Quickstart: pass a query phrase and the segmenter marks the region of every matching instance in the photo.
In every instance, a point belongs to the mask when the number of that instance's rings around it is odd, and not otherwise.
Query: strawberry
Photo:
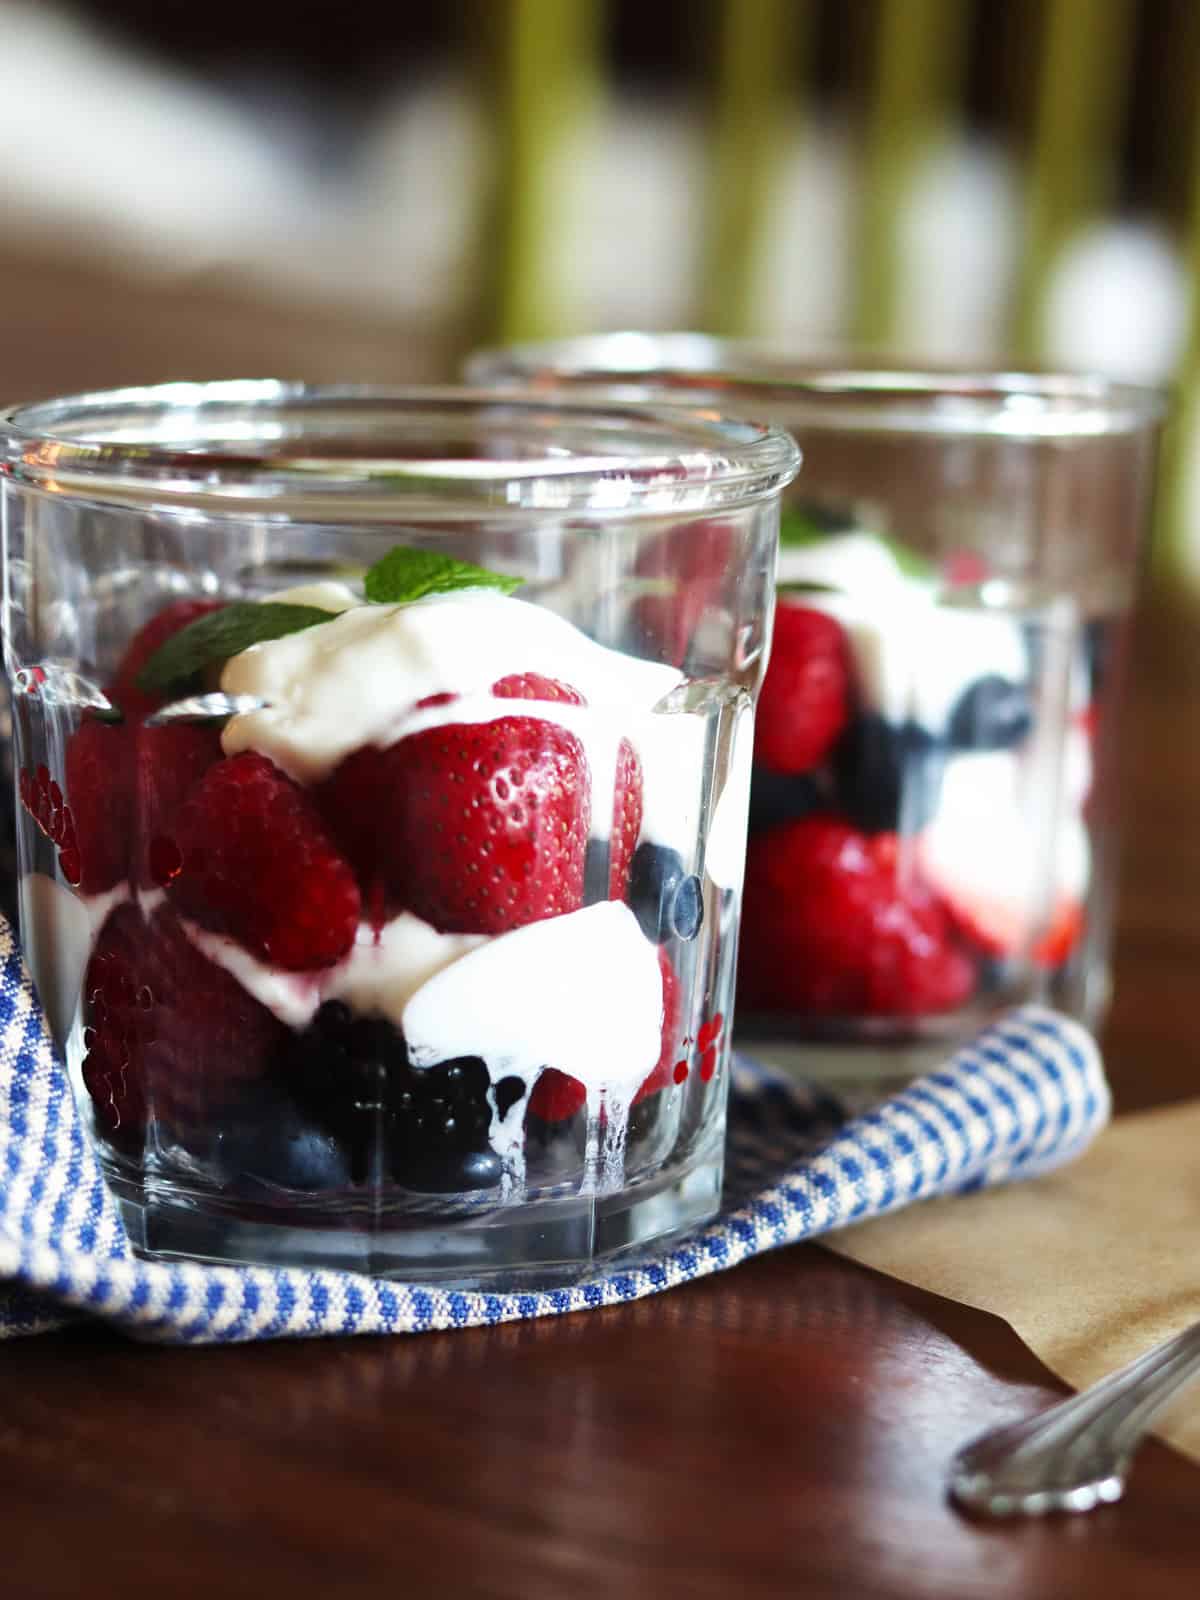
[[[681,1036],[683,1013],[683,994],[679,979],[665,952],[659,949],[659,962],[663,985],[663,1009],[662,1042],[659,1060],[638,1089],[632,1104],[636,1105],[675,1081],[675,1065],[686,1053]]]
[[[531,1093],[528,1110],[545,1122],[554,1123],[568,1120],[582,1110],[586,1102],[586,1088],[580,1081],[554,1068],[548,1068],[538,1078]]]
[[[542,719],[508,715],[484,724],[449,724],[412,734],[385,749],[367,745],[348,756],[321,788],[320,805],[368,887],[378,879],[394,906],[409,910],[442,931],[498,934],[540,919],[579,909],[583,902],[584,859],[590,819],[588,767],[581,742],[567,730]]]
[[[127,719],[147,716],[165,702],[166,696],[149,694],[137,686],[137,677],[154,654],[169,638],[200,617],[220,608],[222,602],[197,598],[187,598],[171,602],[153,617],[133,636],[122,657],[112,684],[108,691],[109,698],[121,707]]]
[[[659,962],[663,983],[662,1047],[659,1059],[638,1090],[631,1104],[636,1105],[675,1080],[675,1065],[686,1053],[680,1035],[683,1012],[683,996],[680,982],[666,954],[660,950]],[[529,1110],[545,1122],[560,1122],[575,1116],[586,1104],[586,1089],[580,1081],[551,1067],[537,1079],[530,1097]]]
[[[635,750],[628,740],[622,739],[618,747],[609,853],[609,876],[608,899],[613,900],[626,900],[629,887],[631,866],[641,829],[643,809],[643,782],[641,762]]]
[[[154,867],[178,911],[214,931],[230,934],[260,960],[292,970],[309,970],[331,965],[346,955],[353,944],[361,913],[360,895],[350,868],[331,843],[317,811],[307,794],[261,753],[245,752],[212,765],[187,795],[169,835],[156,842]]]
[[[491,694],[497,698],[513,698],[554,703],[563,703],[581,706],[586,704],[584,697],[572,687],[558,680],[549,678],[537,673],[509,674],[492,685]]]
[[[909,1015],[949,1010],[967,999],[974,984],[974,968],[952,942],[950,922],[940,901],[908,868],[893,834],[862,834],[839,820],[822,814],[769,829],[752,837],[748,848],[739,970],[739,997],[750,1008],[820,1015],[890,1014]]]
[[[203,1125],[210,1107],[223,1105],[230,1087],[266,1074],[286,1035],[284,1027],[231,976],[193,947],[170,909],[161,909],[148,922],[134,903],[125,902],[107,918],[90,958],[84,979],[84,1059],[82,1073],[103,1131],[122,1138],[137,1133],[151,1117],[178,1130]]]
[[[800,774],[811,770],[823,761],[847,725],[850,714],[851,682],[848,648],[843,630],[837,620],[818,610],[781,600],[776,612],[772,650],[756,713],[755,760],[778,774]]]
[[[643,637],[665,663],[679,667],[685,659],[694,632],[706,610],[717,601],[729,569],[734,539],[728,523],[710,519],[675,527],[644,545],[635,563],[636,576],[649,580],[656,591],[638,597],[633,613]]]

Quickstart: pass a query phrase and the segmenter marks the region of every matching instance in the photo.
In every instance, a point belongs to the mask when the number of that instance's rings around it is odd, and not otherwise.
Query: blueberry
[[[405,1175],[406,1186],[419,1193],[438,1194],[450,1194],[492,1188],[500,1183],[503,1171],[502,1161],[491,1149],[483,1151],[470,1151],[456,1157],[433,1160],[419,1158],[410,1164]]]
[[[592,838],[587,841],[585,857],[583,905],[594,904],[608,899],[610,868],[610,841],[606,838]]]
[[[926,729],[911,721],[896,726],[874,712],[857,717],[840,740],[834,755],[836,806],[854,826],[866,832],[899,831],[912,834],[925,826],[937,810],[946,752]]]
[[[814,812],[829,808],[829,801],[819,778],[812,774],[788,775],[776,773],[767,768],[757,765],[753,767],[748,828],[754,832],[785,822],[798,820]]]
[[[303,1114],[282,1085],[268,1079],[255,1086],[235,1105],[224,1108],[214,1120],[221,1126],[207,1154],[224,1182],[239,1186],[263,1184],[307,1192],[342,1189],[351,1182],[347,1155],[334,1135]]]
[[[678,851],[645,841],[637,847],[632,860],[629,889],[629,902],[646,936],[658,944],[674,937],[689,941],[698,935],[703,919],[703,905],[700,881],[695,874],[687,874]]]
[[[1103,693],[1112,670],[1117,640],[1116,625],[1111,617],[1090,619],[1083,626],[1083,649],[1087,673],[1089,701],[1094,701]]]
[[[947,737],[951,750],[967,752],[995,751],[1011,748],[1027,737],[1033,726],[1033,711],[1027,687],[993,674],[978,679],[967,688],[955,703],[950,714]]]
[[[703,919],[703,904],[701,884],[698,875],[688,874],[677,887],[671,913],[671,920],[676,937],[689,942],[698,935]]]
[[[378,1184],[389,1180],[419,1192],[446,1193],[498,1183],[501,1168],[488,1143],[492,1113],[490,1076],[482,1060],[470,1056],[418,1070],[410,1065],[402,1034],[386,1019],[354,1016],[342,1002],[328,1002],[320,1007],[310,1026],[294,1037],[285,1065],[297,1099],[347,1153],[352,1182]],[[507,1077],[498,1084],[494,1098],[502,1116],[526,1093],[521,1079]]]

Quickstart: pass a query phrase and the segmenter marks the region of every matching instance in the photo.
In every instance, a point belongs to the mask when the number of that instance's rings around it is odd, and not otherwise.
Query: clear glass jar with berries
[[[336,1265],[462,1284],[511,1284],[563,1277],[712,1215],[720,1194],[732,992],[751,762],[752,710],[767,656],[780,494],[800,459],[786,434],[705,414],[440,390],[393,392],[232,382],[119,391],[4,413],[5,630],[14,706],[22,936],[48,1016],[134,1241],[148,1253]]]
[[[481,354],[467,368],[478,381],[712,405],[731,415],[767,416],[798,439],[806,467],[783,507],[774,640],[757,716],[738,991],[738,1025],[762,1053],[828,1074],[902,1076],[926,1066],[990,1015],[1015,1002],[1042,999],[1097,1023],[1108,999],[1116,834],[1115,737],[1163,403],[1158,392],[1092,378],[818,368],[761,347],[687,335],[622,334]]]

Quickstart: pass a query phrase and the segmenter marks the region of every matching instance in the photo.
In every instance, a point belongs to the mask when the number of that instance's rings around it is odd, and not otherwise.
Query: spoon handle
[[[951,1465],[949,1492],[960,1505],[994,1517],[1040,1514],[1056,1510],[1085,1511],[1121,1498],[1131,1457],[1154,1416],[1179,1389],[1200,1372],[1200,1326],[1199,1322],[1080,1393],[1035,1416],[985,1433],[958,1452]]]

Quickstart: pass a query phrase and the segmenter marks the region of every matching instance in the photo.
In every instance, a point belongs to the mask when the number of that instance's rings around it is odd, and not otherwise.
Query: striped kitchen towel
[[[731,1094],[727,1178],[722,1214],[682,1241],[554,1289],[525,1293],[466,1292],[332,1271],[154,1262],[135,1255],[97,1163],[9,924],[0,917],[0,1337],[37,1333],[85,1316],[100,1319],[142,1340],[195,1343],[360,1333],[417,1332],[570,1312],[636,1299],[735,1265],[765,1250],[808,1238],[921,1200],[1044,1172],[1080,1154],[1109,1117],[1109,1095],[1095,1043],[1075,1022],[1037,1006],[1014,1011],[932,1073],[857,1116],[826,1092],[796,1084],[743,1058],[735,1064]]]

